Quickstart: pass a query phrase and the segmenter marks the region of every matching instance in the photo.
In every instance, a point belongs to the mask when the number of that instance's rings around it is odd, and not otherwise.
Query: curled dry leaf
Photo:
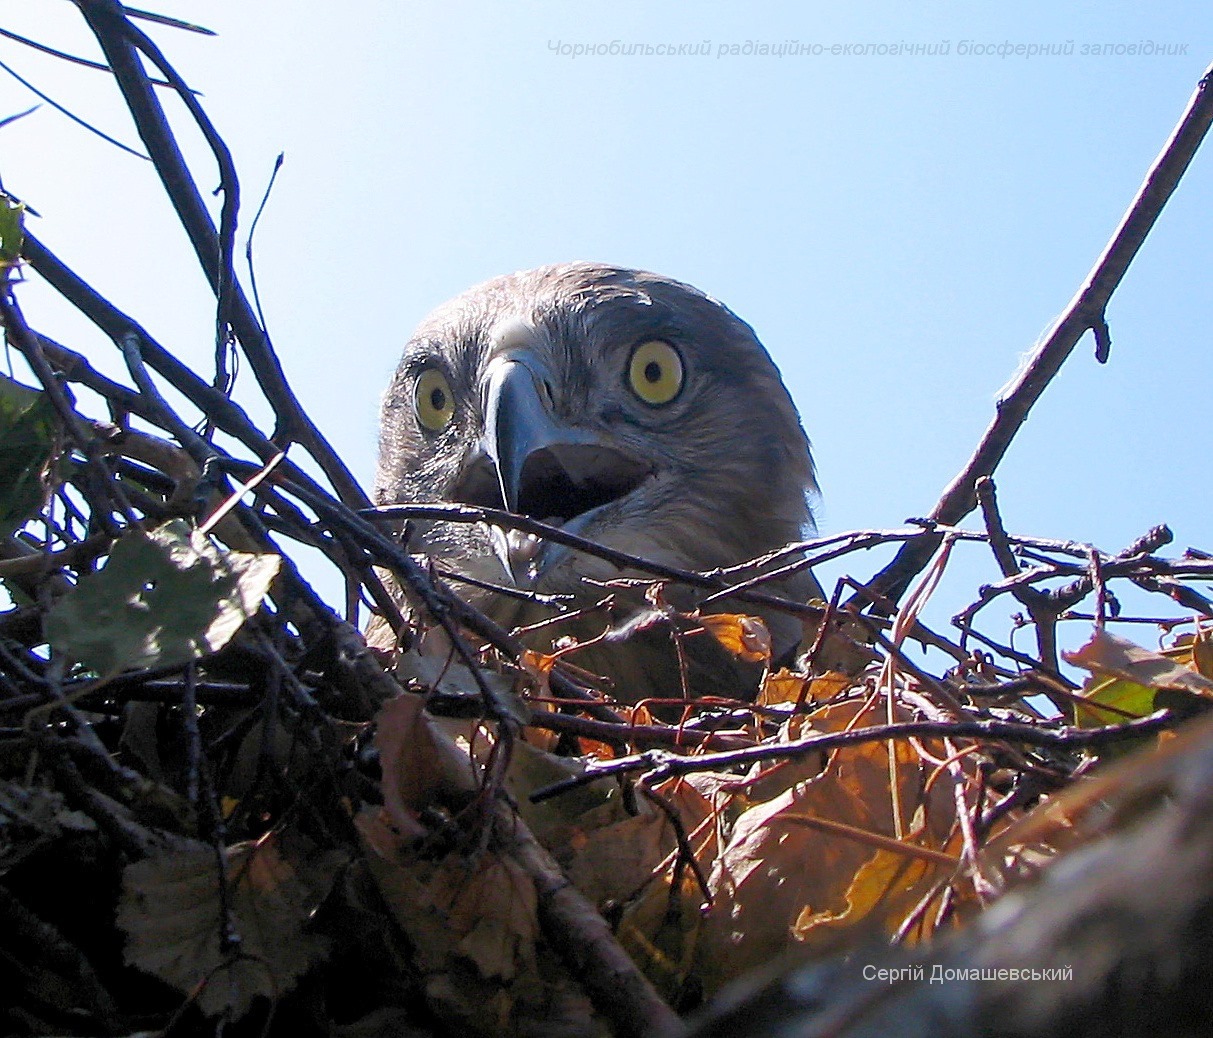
[[[813,679],[805,674],[797,673],[783,668],[775,672],[766,674],[763,678],[756,701],[759,706],[772,707],[784,704],[794,704],[800,700],[802,693],[807,697],[811,694],[805,691],[811,684]]]
[[[1213,680],[1213,630],[1206,628],[1200,628],[1196,633],[1191,642],[1191,654],[1192,666],[1201,676]]]
[[[1097,627],[1088,643],[1076,652],[1063,654],[1065,661],[1098,674],[1121,678],[1155,689],[1168,689],[1186,692],[1208,698],[1213,697],[1213,679],[1204,676],[1196,669],[1185,666],[1160,653],[1149,650]]]
[[[537,895],[533,879],[496,836],[472,856],[459,849],[438,857],[425,856],[422,838],[430,832],[418,816],[428,806],[465,804],[477,790],[477,779],[492,740],[490,731],[463,730],[460,741],[424,711],[422,697],[407,693],[389,702],[380,713],[376,744],[380,751],[384,808],[365,808],[355,819],[365,857],[381,895],[415,951],[428,1005],[458,1035],[545,1038],[596,1035],[599,1027],[585,995],[540,939]],[[570,830],[557,805],[528,805],[524,794],[583,765],[555,758],[518,741],[506,777],[507,786],[524,805],[523,813],[551,838],[564,838]],[[603,790],[597,787],[575,799],[584,811],[603,805]]]
[[[741,814],[712,869],[709,882],[714,901],[699,938],[695,967],[709,993],[748,970],[774,958],[797,942],[823,955],[839,944],[844,930],[851,941],[860,927],[890,933],[941,874],[941,864],[925,868],[911,852],[896,869],[879,857],[900,829],[915,846],[940,849],[948,842],[956,814],[947,782],[938,782],[925,802],[922,793],[927,768],[912,743],[902,741],[863,743],[834,751],[824,771],[806,779],[794,764],[784,772],[784,790]],[[845,702],[809,715],[814,727],[827,732],[885,720],[881,713]],[[902,824],[893,823],[894,800],[890,790],[890,753],[895,761]],[[804,823],[806,818],[838,823],[838,831],[826,832]],[[875,834],[876,839],[864,840],[864,831]]]
[[[258,997],[277,998],[290,989],[309,968],[325,956],[325,940],[307,932],[306,925],[312,911],[326,895],[346,859],[342,852],[311,853],[301,839],[288,855],[278,840],[270,838],[242,844],[227,849],[227,897],[222,899],[214,847],[196,841],[179,840],[165,853],[130,864],[123,872],[123,892],[118,908],[118,924],[127,936],[125,962],[168,983],[185,995],[198,990],[198,1006],[210,1016],[242,1017]],[[225,902],[240,943],[238,953],[225,954],[220,945]]]
[[[770,659],[772,648],[771,637],[764,621],[757,617],[740,614],[711,614],[696,616],[697,621],[727,650],[744,661],[754,663],[765,663]]]
[[[1170,650],[1165,654],[1149,650],[1097,627],[1088,643],[1075,652],[1062,652],[1066,661],[1091,672],[1076,712],[1077,721],[1084,726],[1103,725],[1151,713],[1160,703],[1155,701],[1159,692],[1178,693],[1182,696],[1213,698],[1213,680],[1200,672],[1194,647],[1185,647],[1180,651]]]
[[[477,788],[476,768],[466,752],[424,711],[424,699],[420,695],[404,693],[385,704],[378,714],[375,741],[380,757],[385,808],[401,834],[411,839],[421,839],[427,831],[417,818],[418,811],[442,799],[462,800],[474,794]]]

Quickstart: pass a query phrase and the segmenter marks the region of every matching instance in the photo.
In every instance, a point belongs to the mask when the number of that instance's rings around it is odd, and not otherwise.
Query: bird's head
[[[506,507],[638,556],[691,570],[737,564],[800,537],[812,523],[807,497],[815,488],[809,445],[777,369],[749,326],[715,300],[689,286],[654,274],[589,263],[569,263],[503,276],[473,288],[431,313],[413,333],[384,401],[376,495],[380,504],[442,500]],[[564,592],[581,592],[581,576],[617,577],[612,568],[555,545],[439,522],[425,532],[427,548],[474,576]]]

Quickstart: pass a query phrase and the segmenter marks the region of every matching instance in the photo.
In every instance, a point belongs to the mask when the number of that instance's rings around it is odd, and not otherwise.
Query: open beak
[[[489,364],[482,382],[485,428],[482,447],[495,472],[500,499],[508,510],[535,518],[562,523],[628,494],[651,472],[651,465],[632,453],[605,442],[601,434],[554,413],[553,378],[537,358],[523,352],[496,358]]]
[[[653,471],[651,462],[606,441],[606,435],[556,412],[554,379],[541,360],[528,350],[515,350],[491,360],[480,383],[485,424],[483,437],[467,463],[452,496],[456,501],[501,508],[560,526],[629,494]],[[517,584],[522,573],[533,579],[549,560],[542,543],[531,535],[490,527],[495,554]]]

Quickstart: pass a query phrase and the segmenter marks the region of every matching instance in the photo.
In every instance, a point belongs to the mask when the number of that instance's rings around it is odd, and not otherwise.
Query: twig
[[[458,633],[455,624],[463,626],[512,659],[518,660],[526,650],[522,642],[478,610],[432,582],[425,572],[403,547],[371,525],[362,515],[345,507],[323,493],[304,486],[291,487],[276,474],[270,478],[277,485],[294,493],[327,522],[346,531],[370,555],[376,564],[388,567],[404,582],[406,589],[422,603],[428,613],[449,635]],[[557,672],[551,675],[553,688],[561,694],[581,701],[586,709],[601,720],[623,723],[623,719],[594,700],[590,695]],[[248,463],[228,461],[224,467],[236,473],[249,473]],[[485,683],[481,690],[490,704],[498,702],[496,694]],[[479,670],[470,654],[464,659],[475,676]],[[508,707],[503,702],[496,707],[508,716]]]
[[[1161,710],[1123,724],[1086,728],[1048,728],[1040,725],[998,720],[897,722],[816,735],[783,743],[766,744],[739,750],[682,757],[657,750],[588,765],[585,772],[532,792],[530,799],[537,803],[598,780],[638,771],[647,773],[653,783],[678,775],[737,767],[763,761],[796,759],[839,747],[891,739],[929,736],[1015,742],[1046,748],[1074,750],[1134,739],[1160,731],[1175,721],[1170,710]]]
[[[5,63],[0,62],[0,67],[43,101],[83,128],[123,151],[143,160],[149,160],[148,156],[132,148],[77,116],[68,109],[40,90]]]
[[[78,5],[102,47],[141,136],[219,302],[219,323],[230,323],[277,418],[279,438],[298,441],[312,455],[343,501],[355,507],[366,507],[370,503],[352,474],[302,409],[233,272],[230,253],[234,238],[238,183],[228,149],[207,118],[198,101],[151,40],[129,23],[116,0],[78,0]],[[148,57],[175,87],[208,143],[221,170],[225,202],[218,233],[176,143],[163,110],[138,59],[136,49]]]
[[[135,520],[130,505],[123,492],[105,469],[104,463],[98,456],[96,440],[76,413],[62,385],[58,382],[37,338],[28,327],[15,300],[9,295],[0,295],[0,316],[9,339],[22,353],[43,386],[70,439],[86,458],[85,473],[90,485],[100,498],[108,499],[114,509],[124,515],[129,524]],[[112,516],[105,510],[98,510],[97,518],[110,534],[115,534],[117,529]]]
[[[1107,304],[1203,140],[1213,119],[1213,67],[1203,74],[1181,118],[1150,169],[1123,219],[1083,284],[997,404],[995,416],[974,453],[929,514],[935,522],[954,526],[976,506],[975,485],[979,477],[992,475],[1033,406],[1087,330],[1095,331],[1098,360],[1105,360],[1109,343],[1105,313]],[[927,564],[935,549],[934,537],[905,545],[873,581],[874,588],[891,599],[898,600],[913,577]]]
[[[7,38],[41,52],[73,64],[99,71],[112,75],[112,70],[108,65],[64,52],[4,28],[0,26],[0,36]],[[162,87],[172,87],[167,81],[151,78],[152,85]],[[129,7],[126,13],[131,14]]]
[[[390,505],[360,510],[358,514],[369,522],[398,522],[402,519],[421,518],[463,523],[488,523],[529,533],[602,559],[622,569],[634,569],[660,579],[727,594],[741,601],[767,606],[775,610],[819,620],[824,613],[823,607],[796,602],[779,596],[752,591],[740,590],[715,572],[697,572],[659,563],[588,540],[565,530],[525,516],[490,507],[440,502],[416,504]]]
[[[1036,628],[1038,653],[1047,670],[1058,671],[1056,632],[1057,615],[1062,610],[1052,603],[1047,595],[1026,586],[1012,587],[1012,594],[1027,609]],[[1009,578],[1021,574],[1020,566],[1011,549],[998,507],[994,482],[989,476],[983,476],[976,481],[975,490],[980,505],[994,555],[1004,576]]]

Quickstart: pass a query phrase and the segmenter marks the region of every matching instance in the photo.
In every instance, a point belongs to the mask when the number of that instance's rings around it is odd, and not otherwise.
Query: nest
[[[0,1013],[5,1034],[516,1034],[520,1035],[771,1034],[791,1021],[849,1020],[851,1029],[933,1019],[925,974],[992,969],[991,987],[956,998],[971,1015],[1014,996],[1020,967],[1070,985],[989,1026],[1023,1034],[1108,1010],[1108,977],[1131,960],[1153,983],[1132,1007],[1181,1006],[1204,962],[1208,772],[1203,721],[1213,688],[1208,555],[1160,556],[1171,535],[1161,527],[1119,552],[1006,533],[989,476],[1047,379],[1088,329],[1107,355],[1106,300],[1208,126],[1210,102],[1200,90],[1098,269],[1037,351],[969,463],[929,517],[898,530],[848,532],[794,546],[797,564],[812,566],[888,544],[896,557],[871,579],[840,581],[829,601],[787,602],[721,574],[678,573],[629,557],[672,644],[712,637],[761,673],[731,700],[677,688],[659,702],[620,703],[581,670],[556,621],[539,649],[472,609],[389,529],[410,516],[481,522],[567,539],[529,518],[450,504],[375,511],[294,396],[232,268],[234,212],[212,225],[182,166],[139,53],[178,91],[218,157],[226,199],[235,197],[231,161],[195,97],[127,15],[101,0],[80,0],[216,293],[222,350],[213,378],[193,373],[25,230],[16,199],[0,208],[6,338],[27,362],[30,384],[0,379],[0,505],[5,525],[0,577],[14,604],[0,616]],[[129,385],[104,377],[87,357],[38,334],[17,305],[27,263],[108,335],[127,362]],[[971,543],[991,552],[1001,574],[942,634],[923,625],[920,612],[954,548]],[[807,634],[796,658],[773,662],[761,621],[743,612],[678,612],[665,596],[677,584],[799,616]],[[1154,929],[1104,933],[1093,956],[1078,923],[1121,901],[1131,881],[1144,909],[1171,890],[1190,895]],[[1112,633],[1122,583],[1163,595],[1165,647],[1152,651]],[[227,351],[239,350],[277,421],[272,437],[233,400]],[[293,556],[316,548],[346,579],[339,609],[316,594]],[[983,609],[1013,596],[1035,645],[1017,648],[989,634]],[[1093,635],[1062,663],[1057,624],[1083,614]],[[358,629],[368,608],[395,634],[395,649],[369,651]],[[787,985],[789,977],[828,979],[833,996],[798,1001]],[[894,991],[873,1009],[867,968]],[[381,574],[405,589],[412,615],[403,616]],[[1140,888],[1155,864],[1171,877],[1155,891]],[[422,652],[418,635],[437,629],[444,650]],[[1059,855],[1074,863],[1078,881],[1048,866]],[[914,642],[942,665],[915,663]],[[958,525],[979,504],[981,524]],[[679,1018],[707,1006],[698,1025]]]

